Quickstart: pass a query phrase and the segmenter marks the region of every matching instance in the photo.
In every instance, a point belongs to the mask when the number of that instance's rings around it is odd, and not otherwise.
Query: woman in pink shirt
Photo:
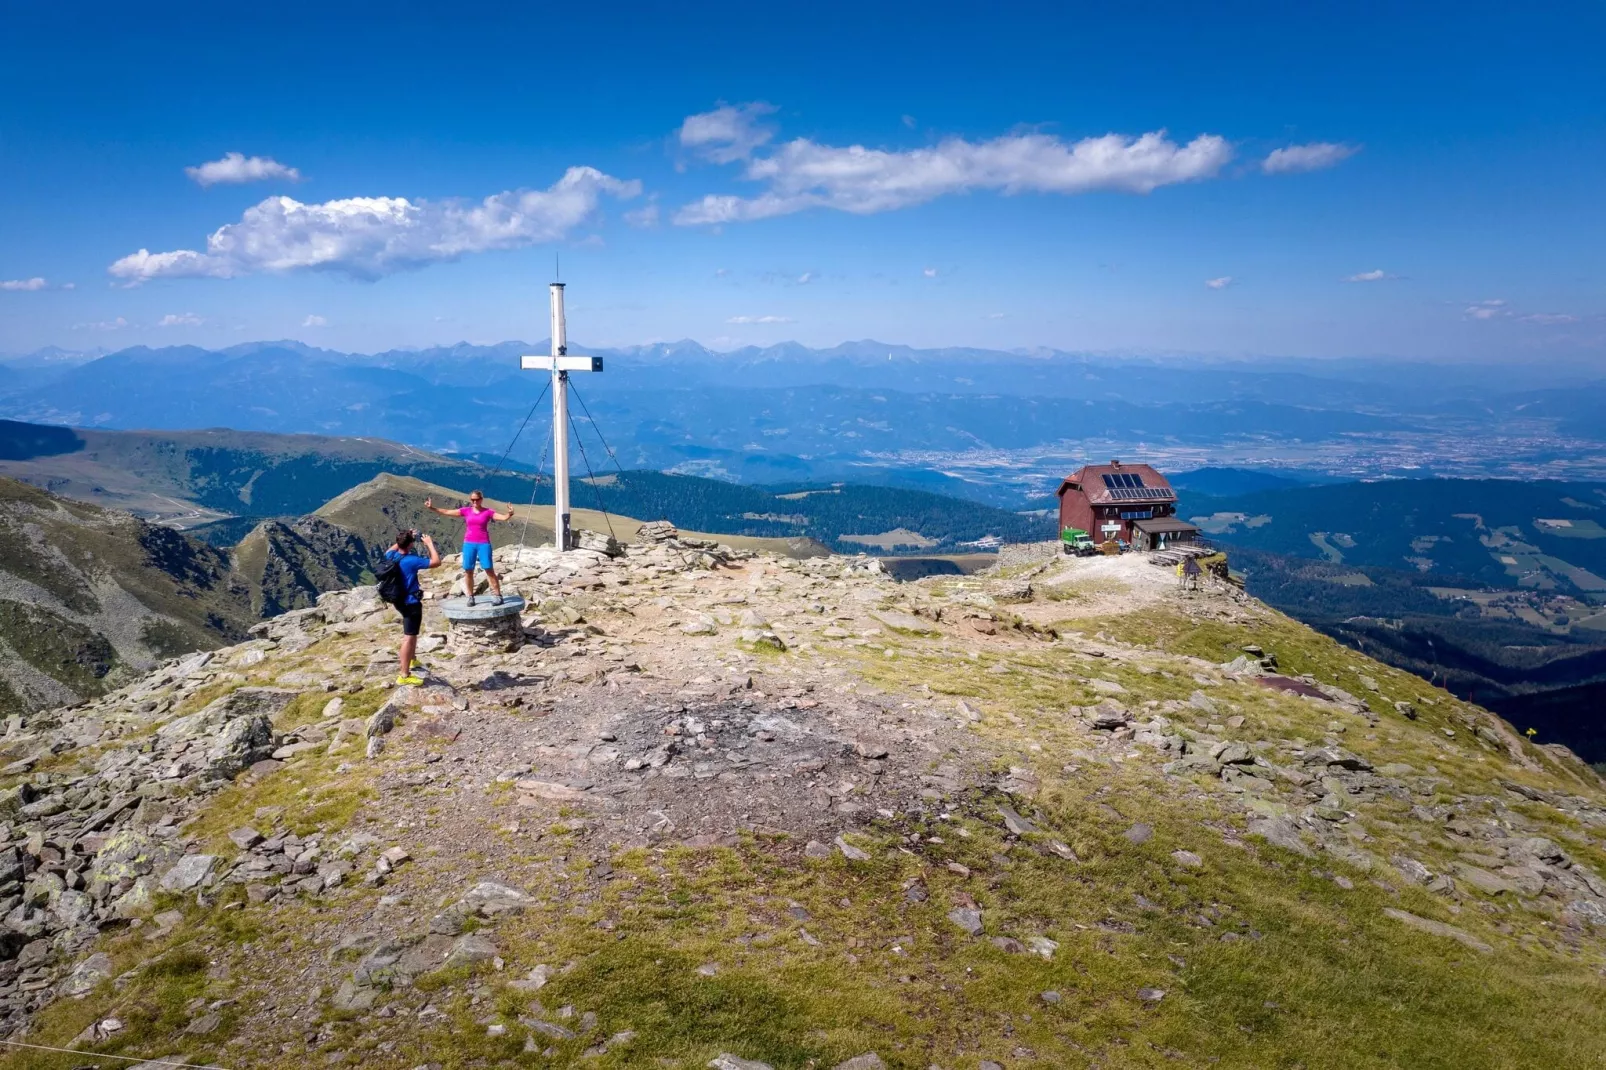
[[[425,508],[442,516],[461,516],[466,524],[462,550],[462,561],[468,605],[475,605],[475,565],[485,571],[497,606],[503,603],[499,579],[494,567],[489,529],[491,522],[506,522],[514,516],[514,510],[510,505],[505,514],[484,507],[482,491],[475,490],[470,493],[468,506],[453,510],[434,507],[432,498],[426,498]]]

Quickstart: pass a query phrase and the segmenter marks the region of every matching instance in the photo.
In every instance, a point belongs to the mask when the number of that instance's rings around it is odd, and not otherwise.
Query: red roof
[[[1178,496],[1164,476],[1147,464],[1130,464],[1112,463],[1104,465],[1087,465],[1065,479],[1056,493],[1061,497],[1072,487],[1079,487],[1092,504],[1145,502],[1175,502]]]

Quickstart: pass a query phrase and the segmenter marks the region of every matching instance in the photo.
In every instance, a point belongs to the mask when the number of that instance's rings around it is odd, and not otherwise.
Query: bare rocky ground
[[[8,724],[0,838],[0,1013],[12,1041],[236,1067],[316,1063],[407,1067],[516,1065],[907,1066],[1126,1065],[1122,1044],[1059,1017],[1062,1007],[1091,1022],[1110,1007],[1077,948],[1156,928],[1156,915],[1212,946],[1263,938],[1229,903],[1185,892],[1194,874],[1266,853],[1338,895],[1373,895],[1385,936],[1488,955],[1514,948],[1599,972],[1606,926],[1606,808],[1598,780],[1564,751],[1530,745],[1498,719],[1346,651],[1328,672],[1297,672],[1277,660],[1316,656],[1249,645],[1203,658],[1175,635],[1138,642],[1115,625],[1153,619],[1316,640],[1230,587],[1187,594],[1140,556],[1078,561],[1023,547],[987,576],[893,584],[869,558],[784,559],[683,542],[662,529],[624,555],[600,538],[575,551],[501,550],[506,583],[530,601],[515,638],[450,633],[434,607],[455,582],[448,568],[433,577],[422,687],[393,689],[396,618],[367,588],[335,594],[259,626],[248,644],[175,661],[101,701]],[[841,979],[841,1026],[784,1037],[782,1011],[747,1000],[761,978],[810,969],[828,1000],[835,969],[870,970]],[[975,972],[1022,972],[1007,1011],[977,1016],[952,1036],[938,1020]],[[1186,981],[1175,953],[1148,985],[1119,980],[1122,1007],[1156,1007]],[[871,1009],[885,985],[912,993],[905,1010]],[[847,1020],[898,1020],[874,1046]],[[95,1065],[92,1057],[30,1055],[34,1066]],[[1154,884],[1127,886],[1140,855]],[[1191,1058],[1154,1040],[1155,1058]]]

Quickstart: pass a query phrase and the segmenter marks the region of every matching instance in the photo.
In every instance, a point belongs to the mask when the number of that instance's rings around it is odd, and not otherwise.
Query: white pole
[[[555,359],[552,374],[554,452],[554,527],[556,549],[561,553],[570,548],[570,519],[568,459],[567,372],[558,369]],[[551,302],[551,354],[554,358],[566,355],[566,331],[564,307],[564,284],[557,282],[550,284]]]

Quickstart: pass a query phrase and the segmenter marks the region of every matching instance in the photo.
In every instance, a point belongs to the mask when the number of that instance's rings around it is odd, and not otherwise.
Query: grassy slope
[[[612,859],[618,875],[594,898],[564,899],[565,822],[555,821],[537,844],[509,837],[497,866],[526,872],[545,905],[497,929],[510,964],[575,963],[539,994],[547,1008],[569,1004],[598,1013],[602,1035],[630,1027],[637,1039],[586,1065],[700,1067],[722,1049],[787,1068],[820,1067],[874,1049],[893,1067],[973,1070],[984,1057],[1013,1066],[1375,1068],[1584,1067],[1606,1062],[1599,1012],[1603,960],[1599,941],[1579,941],[1541,912],[1469,891],[1461,908],[1384,870],[1368,873],[1330,855],[1307,859],[1243,836],[1243,815],[1216,786],[1163,779],[1149,762],[1101,762],[1059,710],[1095,698],[1081,681],[1089,662],[1066,644],[993,649],[973,660],[955,656],[946,641],[885,636],[855,664],[861,677],[896,693],[962,696],[983,712],[978,741],[1042,780],[1033,815],[1044,833],[1013,840],[998,825],[998,795],[974,791],[912,841],[901,817],[861,840],[872,861],[797,862],[760,838],[733,849],[625,853]],[[1250,640],[1277,652],[1285,667],[1365,693],[1363,674],[1379,682],[1378,704],[1413,700],[1424,712],[1417,723],[1386,717],[1375,733],[1353,719],[1343,744],[1377,764],[1402,761],[1441,777],[1422,805],[1487,794],[1601,874],[1606,872],[1600,834],[1499,790],[1501,778],[1602,801],[1601,785],[1576,765],[1524,746],[1539,771],[1526,772],[1464,732],[1477,710],[1275,614],[1238,626],[1160,611],[1069,622],[1066,629],[1163,652],[1222,660]],[[186,1000],[228,998],[256,955],[304,956],[323,909],[305,904],[272,915],[232,908],[238,889],[213,909],[179,902],[187,918],[175,935],[153,945],[137,931],[108,941],[121,969],[160,953],[162,960],[115,999],[130,1028],[108,1051],[171,1055]],[[435,1023],[358,1018],[327,1011],[316,1050],[345,1052],[337,1064],[537,1067],[578,1061],[582,1042],[556,1042],[557,1062],[520,1052],[523,1030],[488,1037],[482,1021],[523,1014],[531,998],[501,986],[509,975],[483,969],[493,999],[471,1002],[461,973],[421,977],[419,984],[446,1016]],[[228,788],[199,830],[216,837],[266,804],[285,806],[290,827],[308,830],[352,814],[372,789],[366,767],[342,775],[333,756],[279,779]],[[1243,682],[1211,691],[1247,716],[1238,739],[1321,737],[1329,712]],[[1381,801],[1356,821],[1373,856],[1405,851],[1441,871],[1453,858],[1412,830],[1405,802]],[[963,895],[984,909],[988,935],[1046,934],[1061,945],[1051,961],[962,938],[943,915]],[[1128,688],[1128,702],[1187,697],[1191,679],[1104,661],[1097,671]],[[281,1066],[276,1052],[226,1047],[233,1017],[217,1033],[181,1043],[189,1062]],[[51,1008],[33,1040],[65,1042],[105,1005],[110,993]],[[1453,923],[1495,947],[1485,956],[1383,917],[1387,906]],[[5,1065],[66,1070],[75,1057],[22,1053]],[[1134,820],[1152,825],[1153,839],[1136,845],[1121,835]],[[1042,848],[1051,837],[1072,846],[1079,861],[1067,862]],[[772,668],[806,669],[808,655],[785,654]],[[1181,848],[1203,857],[1196,870],[1171,858]],[[1155,1006],[1135,998],[1145,986],[1167,993]],[[930,893],[923,903],[905,894],[916,880]]]

